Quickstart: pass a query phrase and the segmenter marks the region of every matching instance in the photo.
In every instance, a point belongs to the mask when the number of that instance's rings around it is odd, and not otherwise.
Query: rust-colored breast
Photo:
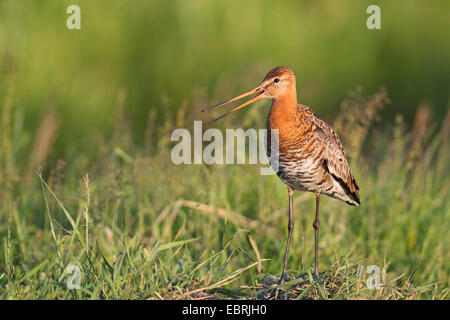
[[[279,169],[277,173],[282,180],[292,189],[323,193],[345,201],[353,205],[359,205],[358,186],[351,172],[341,143],[338,137],[331,127],[315,115],[309,107],[302,105],[294,105],[278,104],[274,101],[268,115],[267,124],[268,130],[278,130],[279,136]],[[267,148],[269,154],[271,146],[269,138]]]

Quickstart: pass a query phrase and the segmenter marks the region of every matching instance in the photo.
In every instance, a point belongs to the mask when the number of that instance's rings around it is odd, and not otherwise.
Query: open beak
[[[261,86],[258,86],[258,87],[240,95],[236,97],[225,101],[210,107],[202,109],[201,112],[225,105],[229,103],[233,102],[247,96],[251,95],[255,93],[259,92],[261,92],[249,100],[238,106],[232,109],[224,114],[213,120],[208,123],[208,125],[234,112],[258,100],[262,98],[265,91]]]

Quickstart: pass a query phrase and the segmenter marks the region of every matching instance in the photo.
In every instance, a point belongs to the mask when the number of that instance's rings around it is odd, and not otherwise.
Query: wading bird
[[[265,77],[261,84],[254,89],[236,97],[202,110],[203,111],[224,105],[256,93],[254,97],[210,122],[211,123],[260,99],[272,99],[272,104],[268,113],[267,122],[268,137],[272,129],[277,132],[278,140],[277,167],[272,166],[282,181],[286,184],[289,196],[289,213],[288,234],[283,269],[279,283],[287,282],[287,275],[286,270],[291,239],[294,226],[293,201],[293,190],[305,191],[314,193],[316,197],[316,210],[313,225],[315,232],[315,274],[319,276],[318,263],[319,209],[320,194],[324,194],[336,199],[342,200],[353,206],[359,206],[360,200],[358,192],[359,188],[352,174],[341,143],[337,135],[329,125],[319,118],[315,114],[308,106],[297,104],[296,79],[292,70],[288,67],[280,66],[271,70]],[[270,160],[271,145],[269,137],[266,148]]]

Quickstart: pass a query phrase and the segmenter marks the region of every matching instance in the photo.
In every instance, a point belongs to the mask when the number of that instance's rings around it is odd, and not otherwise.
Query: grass
[[[375,124],[381,109],[390,102],[384,89],[366,97],[359,88],[341,103],[341,113],[333,125],[341,136],[361,190],[362,206],[354,208],[325,197],[321,203],[320,260],[320,279],[312,275],[314,196],[306,193],[295,193],[294,207],[296,222],[288,268],[290,281],[276,288],[275,281],[281,270],[287,231],[287,192],[277,176],[260,176],[258,166],[242,165],[226,166],[186,165],[174,166],[170,160],[170,133],[173,128],[191,123],[192,119],[180,115],[178,123],[168,121],[162,127],[149,120],[146,135],[148,141],[142,145],[133,144],[132,131],[122,110],[126,100],[126,91],[119,90],[115,129],[110,140],[97,136],[90,141],[96,152],[88,152],[82,148],[74,150],[64,159],[52,158],[51,152],[58,126],[55,115],[48,112],[34,136],[27,131],[20,108],[12,108],[15,99],[13,82],[9,82],[2,108],[0,140],[0,299],[302,299],[448,299],[449,282],[450,148],[450,112],[443,121],[433,120],[431,109],[425,105],[419,108],[412,130],[407,130],[401,116],[381,132]],[[367,282],[371,274],[366,271],[371,264],[381,269],[381,289],[368,289]],[[262,113],[247,111],[247,125],[264,122]],[[69,289],[70,284],[76,284],[79,276],[79,289]],[[232,125],[233,117],[221,124]]]
[[[444,30],[449,30],[449,1],[380,1],[382,29],[374,31],[366,29],[366,8],[373,2],[245,1],[142,1],[138,4],[119,1],[0,1],[0,299],[448,299],[450,260],[449,251],[450,191],[450,120],[449,105],[450,43]],[[281,271],[287,232],[287,192],[277,176],[261,176],[257,165],[174,165],[170,160],[172,130],[182,127],[192,130],[193,120],[211,120],[216,113],[202,114],[199,109],[254,87],[267,71],[277,65],[289,65],[295,70],[300,99],[338,131],[361,190],[362,206],[355,208],[325,197],[321,198],[320,278],[312,276],[314,195],[295,192],[295,227],[288,266],[290,281],[281,287],[274,284]],[[220,128],[264,128],[268,101],[215,123]],[[80,4],[82,30],[71,31],[66,28],[66,7],[71,4]],[[381,289],[368,289],[371,265],[380,267]]]

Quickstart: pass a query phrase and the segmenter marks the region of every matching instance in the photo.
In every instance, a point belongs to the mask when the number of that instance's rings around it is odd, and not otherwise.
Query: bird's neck
[[[279,129],[288,128],[295,123],[298,116],[297,105],[297,95],[295,89],[283,95],[275,98],[274,97],[268,116],[268,120],[267,125],[268,129]]]

